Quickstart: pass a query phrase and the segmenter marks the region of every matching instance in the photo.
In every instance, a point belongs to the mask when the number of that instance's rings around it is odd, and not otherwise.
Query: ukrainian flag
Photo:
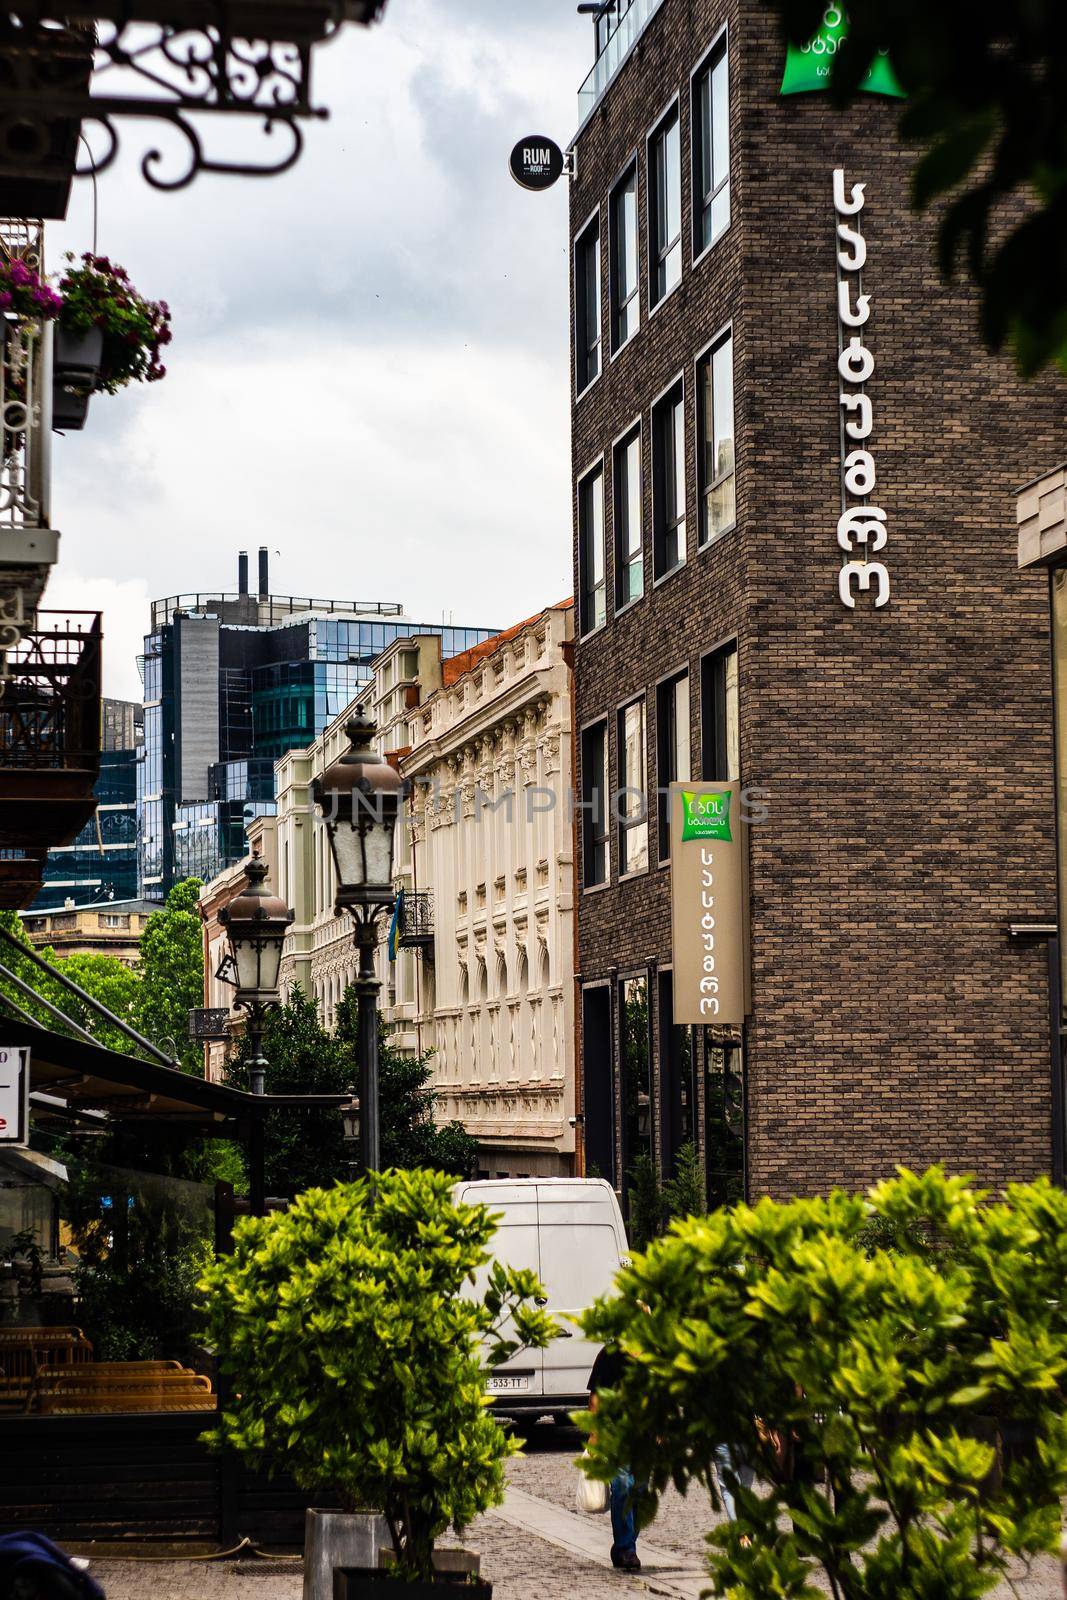
[[[399,946],[404,904],[404,891],[401,887],[397,896],[388,936],[388,958],[391,963],[395,963]]]

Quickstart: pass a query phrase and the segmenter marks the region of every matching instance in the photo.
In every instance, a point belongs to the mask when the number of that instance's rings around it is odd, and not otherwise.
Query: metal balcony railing
[[[578,121],[580,129],[597,105],[647,25],[662,4],[662,0],[616,0],[616,19],[593,68],[579,91]]]
[[[151,603],[151,631],[156,632],[171,620],[175,612],[210,612],[212,607],[225,606],[245,607],[256,614],[256,625],[273,626],[295,615],[307,612],[340,615],[403,617],[403,606],[398,603],[385,602],[343,601],[279,595],[259,596],[229,592],[208,591],[175,595]]]
[[[100,761],[100,667],[101,645],[100,614],[93,612],[42,612],[37,613],[37,627],[7,653],[5,675],[0,681],[0,772],[17,769],[86,772],[95,781]]]
[[[434,904],[432,891],[421,891],[405,895],[400,923],[400,937],[399,942],[401,947],[422,949],[432,954],[434,946]]]

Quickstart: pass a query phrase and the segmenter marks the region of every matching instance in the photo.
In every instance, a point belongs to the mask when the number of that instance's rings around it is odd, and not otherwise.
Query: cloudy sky
[[[316,99],[331,109],[330,121],[309,125],[303,159],[281,179],[200,178],[185,191],[159,195],[143,182],[136,162],[153,142],[180,161],[180,149],[145,125],[126,125],[123,158],[98,183],[97,249],[122,263],[144,294],[170,302],[175,323],[166,381],[94,398],[86,431],[56,440],[54,501],[63,549],[45,604],[104,610],[106,693],[139,698],[135,661],[151,598],[198,588],[235,588],[238,548],[270,547],[272,590],[338,598],[400,600],[414,620],[505,626],[570,591],[566,179],[545,194],[526,194],[511,181],[506,160],[515,140],[537,130],[565,144],[574,131],[577,89],[591,59],[591,27],[568,0],[390,0],[383,22],[370,32],[352,28],[316,54]],[[66,224],[49,228],[49,266],[92,245],[91,186],[77,182]]]

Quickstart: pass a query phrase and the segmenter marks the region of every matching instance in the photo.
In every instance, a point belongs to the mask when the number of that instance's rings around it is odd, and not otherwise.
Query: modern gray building
[[[399,604],[272,595],[269,591],[268,551],[259,549],[258,592],[250,593],[247,554],[240,553],[237,593],[199,592],[154,601],[143,660],[145,752],[138,779],[138,892],[147,899],[163,899],[174,883],[192,875],[207,880],[246,853],[244,827],[251,817],[274,809],[274,762],[290,750],[310,744],[371,679],[371,661],[395,638],[424,633],[441,634],[444,655],[452,656],[490,637],[497,629],[410,622]]]

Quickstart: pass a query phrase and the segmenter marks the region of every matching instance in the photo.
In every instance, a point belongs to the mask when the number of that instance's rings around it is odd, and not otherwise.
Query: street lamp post
[[[255,1096],[264,1094],[266,1061],[262,1051],[262,1039],[267,1011],[279,1004],[279,975],[284,938],[295,915],[280,898],[270,893],[265,884],[268,868],[261,858],[253,857],[245,867],[246,886],[238,896],[219,912],[219,919],[228,932],[229,952],[217,975],[236,987],[235,1004],[248,1011],[248,1033],[253,1047],[249,1065],[250,1090]]]
[[[397,771],[371,748],[376,725],[359,706],[344,728],[351,746],[313,784],[313,797],[324,818],[337,877],[336,914],[347,912],[354,920],[354,938],[359,960],[355,984],[358,1012],[360,1143],[364,1171],[376,1171],[380,1166],[377,1009],[379,988],[374,961],[378,940],[378,920],[383,913],[391,913],[394,905],[393,860],[396,821],[407,786]]]

